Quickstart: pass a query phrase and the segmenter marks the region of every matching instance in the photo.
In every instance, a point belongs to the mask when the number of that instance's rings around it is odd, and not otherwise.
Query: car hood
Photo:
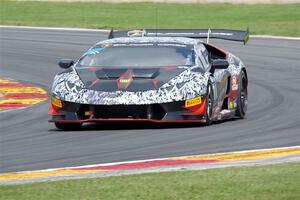
[[[166,67],[154,68],[127,68],[117,69],[98,67],[79,67],[75,69],[77,73],[87,89],[98,91],[109,92],[117,91],[118,90],[123,91],[136,92],[152,90],[156,90],[165,84],[173,78],[177,76],[187,69],[187,68],[171,66]]]

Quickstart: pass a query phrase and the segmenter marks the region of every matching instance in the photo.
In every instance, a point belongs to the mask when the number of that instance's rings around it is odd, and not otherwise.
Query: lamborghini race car
[[[76,129],[81,127],[82,123],[89,122],[108,122],[123,121],[169,123],[182,122],[194,122],[209,125],[214,121],[232,118],[244,118],[247,108],[247,89],[248,81],[246,67],[239,58],[232,54],[216,47],[209,43],[210,38],[247,42],[249,37],[249,31],[245,31],[214,29],[210,30],[163,30],[111,31],[107,40],[99,42],[87,51],[75,62],[69,59],[61,59],[58,65],[66,70],[56,75],[52,87],[52,95],[48,113],[53,117],[49,122],[54,122],[58,129]],[[206,37],[206,42],[199,40]]]

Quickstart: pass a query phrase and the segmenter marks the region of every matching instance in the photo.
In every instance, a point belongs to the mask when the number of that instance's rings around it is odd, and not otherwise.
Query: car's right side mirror
[[[74,61],[70,59],[61,59],[58,63],[58,64],[61,68],[66,69],[70,67],[74,64]]]
[[[215,69],[227,69],[229,65],[229,62],[227,60],[223,59],[216,59],[211,61],[213,62],[212,63],[211,72],[214,73]]]

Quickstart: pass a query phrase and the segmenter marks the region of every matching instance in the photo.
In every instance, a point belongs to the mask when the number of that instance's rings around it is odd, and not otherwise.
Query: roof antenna
[[[113,33],[113,27],[112,27],[108,37],[108,39],[110,39],[114,38]]]
[[[211,29],[209,27],[207,34],[207,39],[206,43],[208,44],[209,42],[211,31]]]

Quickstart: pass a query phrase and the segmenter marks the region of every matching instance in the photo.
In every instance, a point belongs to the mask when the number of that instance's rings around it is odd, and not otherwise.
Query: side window
[[[197,44],[196,46],[197,56],[200,63],[199,63],[203,68],[203,69],[207,70],[209,67],[209,54],[207,50],[204,46],[203,44]]]

